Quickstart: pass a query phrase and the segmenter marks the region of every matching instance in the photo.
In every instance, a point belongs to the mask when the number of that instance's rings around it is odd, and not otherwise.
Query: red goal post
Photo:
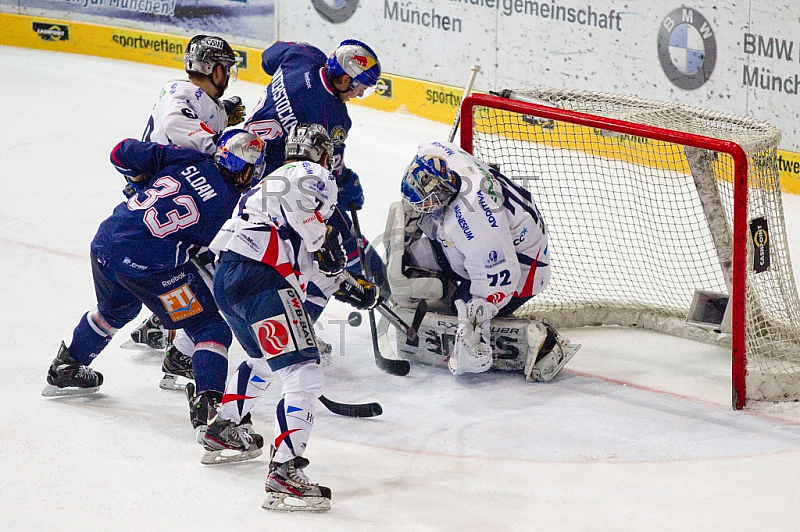
[[[596,92],[539,89],[503,91],[503,96],[472,94],[462,102],[461,148],[488,162],[500,165],[500,171],[531,191],[549,225],[552,272],[551,285],[516,314],[550,319],[556,327],[614,324],[643,327],[732,348],[732,404],[738,410],[749,400],[790,400],[800,398],[800,306],[789,257],[776,155],[780,134],[775,127],[757,120],[678,104]],[[763,229],[750,227],[763,221]]]

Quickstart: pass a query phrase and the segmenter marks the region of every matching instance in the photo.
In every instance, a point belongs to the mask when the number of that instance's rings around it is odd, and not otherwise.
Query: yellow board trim
[[[43,17],[5,13],[0,13],[0,44],[19,47],[90,55],[169,67],[182,70],[183,52],[189,38],[139,30]],[[453,122],[463,92],[462,88],[423,81],[405,77],[386,74],[381,79],[378,89],[373,95],[363,100],[350,100],[354,104],[389,112],[405,112],[427,119],[448,124]],[[782,190],[800,195],[800,154],[779,149],[780,175]],[[270,77],[261,70],[260,63],[261,49],[239,46],[231,42],[235,50],[246,55],[246,67],[240,66],[239,79],[264,85],[269,83]],[[598,135],[584,145],[574,147],[596,153],[618,148],[620,143],[637,141],[636,137],[603,139]],[[550,140],[558,143],[561,133],[553,132]],[[668,159],[663,163],[665,167],[676,168],[665,152]],[[68,32],[67,39],[62,38],[61,31],[65,25]],[[38,32],[34,30],[34,22],[38,27]]]

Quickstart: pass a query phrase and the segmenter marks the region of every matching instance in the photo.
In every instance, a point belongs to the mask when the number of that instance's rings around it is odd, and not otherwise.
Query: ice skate
[[[194,375],[191,360],[191,356],[186,355],[176,348],[173,344],[168,344],[162,366],[162,370],[164,374],[159,384],[160,388],[166,390],[178,390],[185,391],[187,384],[179,382],[178,378],[194,380]]]
[[[263,509],[279,511],[299,511],[322,512],[330,510],[331,492],[330,488],[311,483],[302,470],[309,465],[309,461],[302,457],[296,457],[282,464],[271,462],[265,485],[267,496],[262,505]]]
[[[147,349],[160,350],[165,349],[168,345],[170,340],[170,336],[169,332],[161,327],[159,318],[155,315],[150,315],[144,322],[131,332],[131,339],[123,343],[120,347],[128,349]]]
[[[189,403],[190,413],[190,420],[196,432],[196,438],[198,443],[203,444],[203,437],[206,430],[209,418],[209,413],[214,416],[217,408],[221,402],[223,394],[220,392],[207,390],[197,395],[194,382],[188,382],[185,391]]]
[[[41,395],[48,397],[91,394],[97,392],[103,381],[102,375],[91,368],[81,364],[72,358],[66,345],[62,341],[57,355],[50,366],[47,377],[47,385],[43,390]]]
[[[223,419],[218,416],[209,424],[203,436],[202,443],[206,451],[201,460],[201,464],[210,465],[246,461],[256,458],[261,455],[264,441],[262,436],[252,431],[252,424],[248,413],[238,425],[232,421]]]

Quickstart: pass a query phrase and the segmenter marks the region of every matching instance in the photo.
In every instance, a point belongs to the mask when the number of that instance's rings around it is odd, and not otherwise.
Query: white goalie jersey
[[[423,215],[418,221],[419,227],[427,238],[437,243],[454,273],[471,282],[471,295],[483,298],[501,308],[513,297],[530,297],[540,292],[547,286],[550,276],[550,262],[546,224],[530,193],[454,144],[445,142],[433,142],[421,144],[416,155],[435,155],[445,159],[450,169],[458,173],[462,180],[460,192],[454,201],[438,212]],[[410,243],[408,250],[412,265],[428,269],[436,269],[424,242]]]
[[[164,86],[154,107],[142,137],[143,141],[155,142],[161,144],[171,144],[194,149],[212,156],[216,150],[216,138],[227,126],[227,114],[221,101],[208,95],[205,91],[187,80],[172,80]]]
[[[258,184],[242,195],[232,217],[223,226],[209,247],[217,256],[223,251],[231,251],[248,258],[270,265],[279,273],[305,298],[308,281],[315,280],[321,276],[311,254],[323,245],[326,234],[326,221],[333,212],[337,201],[338,191],[334,177],[327,169],[313,162],[299,161],[287,164],[277,169]]]

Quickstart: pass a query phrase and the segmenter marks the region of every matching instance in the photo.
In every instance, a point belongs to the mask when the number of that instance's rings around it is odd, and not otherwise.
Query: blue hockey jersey
[[[120,172],[129,177],[141,174],[152,175],[146,187],[116,207],[112,215],[102,222],[91,244],[91,249],[101,261],[120,273],[134,275],[171,270],[187,262],[200,246],[208,246],[236,206],[240,193],[234,185],[224,180],[212,157],[194,150],[171,145],[167,146],[128,139],[118,144],[111,152],[111,162]]]
[[[352,124],[345,104],[336,96],[333,88],[326,78],[324,67],[327,57],[321,50],[305,43],[277,42],[265,50],[262,55],[262,68],[272,79],[245,125],[246,129],[260,136],[266,143],[266,175],[283,165],[285,137],[292,125],[298,122],[309,122],[324,125],[333,142],[334,148],[332,167],[334,176],[338,177],[345,168],[343,159],[345,141]]]

